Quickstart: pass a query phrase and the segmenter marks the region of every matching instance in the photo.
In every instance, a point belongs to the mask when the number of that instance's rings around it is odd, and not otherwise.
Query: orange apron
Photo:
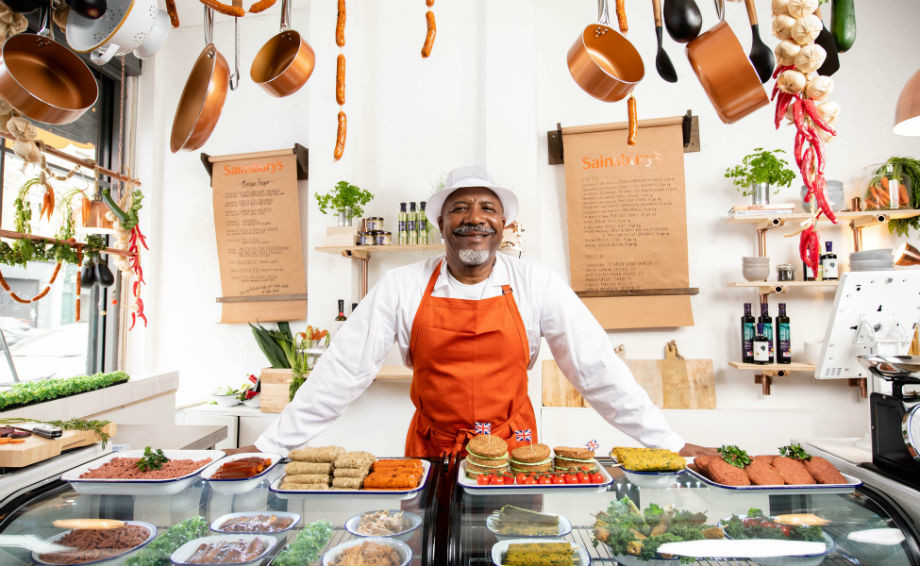
[[[407,436],[405,455],[411,457],[439,457],[445,455],[463,455],[466,441],[474,435],[477,423],[489,426],[492,434],[509,441],[509,449],[532,441],[515,441],[515,434],[526,432],[537,443],[536,419],[527,392],[527,368],[529,364],[529,345],[524,325],[509,286],[503,284],[501,296],[480,300],[473,300],[433,297],[432,292],[440,273],[440,261],[431,276],[414,319],[410,341],[410,351],[413,367],[411,398],[416,408]]]

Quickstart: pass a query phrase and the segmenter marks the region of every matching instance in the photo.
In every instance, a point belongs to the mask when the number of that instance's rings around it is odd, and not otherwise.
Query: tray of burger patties
[[[337,446],[321,446],[292,450],[288,455],[290,462],[284,465],[284,475],[271,482],[270,490],[281,496],[322,495],[337,495],[350,494],[364,496],[378,495],[399,496],[404,499],[414,497],[427,484],[430,465],[428,461],[415,458],[379,458],[370,452],[360,451],[349,451]]]
[[[612,476],[595,460],[593,451],[586,448],[558,446],[552,449],[544,444],[531,444],[519,446],[509,451],[507,443],[499,437],[490,435],[478,435],[470,440],[466,447],[467,457],[463,459],[458,467],[458,482],[467,492],[479,494],[522,493],[544,493],[551,490],[568,489],[587,489],[602,490],[613,481]]]
[[[735,492],[754,492],[770,494],[807,493],[849,493],[862,484],[862,480],[840,472],[826,459],[809,454],[798,444],[780,447],[778,455],[751,455],[733,444],[719,447],[719,456],[697,456],[688,467],[691,474],[710,487]]]

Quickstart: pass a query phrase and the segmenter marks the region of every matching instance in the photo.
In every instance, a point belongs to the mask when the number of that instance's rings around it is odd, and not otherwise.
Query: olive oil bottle
[[[754,363],[753,350],[753,342],[755,334],[755,319],[752,315],[751,311],[752,307],[751,303],[744,303],[744,314],[741,318],[742,352],[742,361],[745,363]]]

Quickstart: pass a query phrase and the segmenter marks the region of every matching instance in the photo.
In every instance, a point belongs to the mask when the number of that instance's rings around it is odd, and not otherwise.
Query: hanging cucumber
[[[838,52],[844,52],[850,49],[855,42],[856,34],[856,28],[854,0],[832,0],[831,26],[831,30],[838,48]]]

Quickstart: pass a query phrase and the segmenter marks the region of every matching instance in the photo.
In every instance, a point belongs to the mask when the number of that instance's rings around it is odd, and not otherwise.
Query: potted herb
[[[338,216],[338,226],[350,226],[352,218],[363,216],[363,206],[373,199],[373,194],[344,180],[338,182],[331,191],[325,194],[315,194],[320,210],[324,214],[335,212]]]
[[[761,148],[755,148],[752,153],[745,156],[740,163],[726,170],[725,177],[731,179],[735,186],[743,196],[753,195],[753,205],[769,204],[769,197],[772,185],[775,194],[780,186],[788,188],[796,177],[796,173],[790,168],[788,162],[778,155],[785,153],[782,149],[768,150]]]

